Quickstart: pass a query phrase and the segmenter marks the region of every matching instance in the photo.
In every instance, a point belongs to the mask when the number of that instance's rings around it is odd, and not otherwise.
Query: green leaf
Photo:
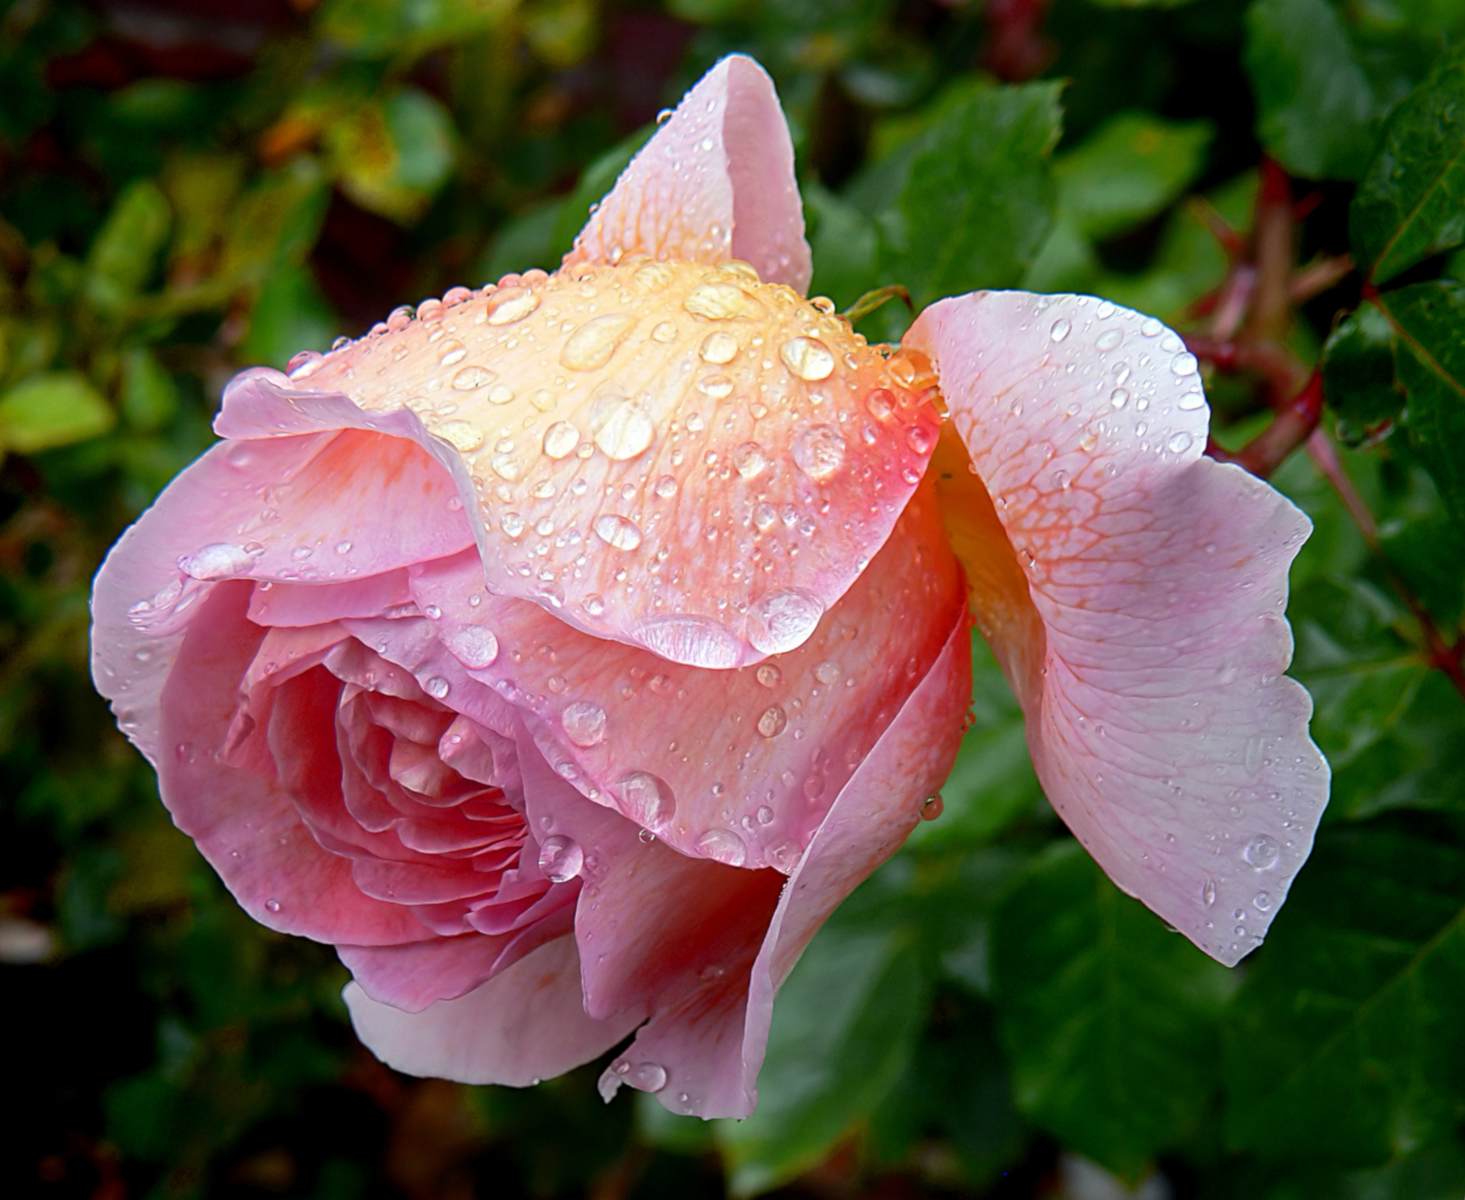
[[[1326,0],[1255,0],[1247,12],[1245,57],[1258,107],[1258,136],[1269,151],[1292,173],[1308,178],[1359,178],[1371,153],[1379,111],[1376,98],[1338,11]]]
[[[404,55],[412,59],[436,46],[449,45],[498,26],[514,9],[513,0],[410,0],[327,0],[317,16],[318,27],[323,36],[346,49],[368,56]]]
[[[1054,168],[1059,190],[1059,208],[1083,235],[1098,241],[1124,232],[1161,212],[1185,192],[1202,171],[1212,131],[1205,122],[1170,123],[1146,113],[1129,112],[1111,118],[1073,150],[1059,156]]]
[[[450,116],[438,101],[418,89],[407,87],[392,92],[380,101],[346,104],[327,121],[323,134],[342,188],[355,202],[370,210],[404,223],[418,217],[452,170],[455,137]]]
[[[1381,143],[1361,181],[1350,212],[1350,231],[1356,257],[1376,283],[1382,283],[1422,259],[1465,243],[1465,48],[1459,48],[1440,61],[1433,72],[1389,117]]]
[[[1382,421],[1399,418],[1406,398],[1396,382],[1394,365],[1395,337],[1392,327],[1380,311],[1371,305],[1363,305],[1337,326],[1324,347],[1322,364],[1327,402],[1338,416],[1340,437],[1351,445],[1361,441],[1369,429]]]
[[[262,288],[251,312],[248,330],[239,351],[243,360],[283,367],[294,354],[305,349],[323,351],[340,329],[340,322],[306,266],[293,266],[274,272]]]
[[[1077,1151],[1124,1175],[1136,1175],[1157,1152],[1177,1144],[1202,1119],[1217,1048],[1219,1015],[1230,985],[1228,973],[1111,885],[1078,843],[1064,840],[1039,857],[998,909],[992,932],[992,968],[1001,1034],[1012,1065],[1018,1109]]]
[[[819,933],[778,994],[766,1060],[759,1077],[759,1107],[745,1122],[719,1122],[716,1134],[729,1169],[731,1191],[743,1197],[777,1187],[826,1157],[838,1141],[873,1111],[906,1066],[926,1015],[927,978],[921,967],[917,933],[890,903],[868,903],[880,891],[878,876],[864,898],[857,892]]]
[[[162,428],[172,419],[178,408],[177,391],[172,379],[150,350],[138,347],[127,351],[123,357],[122,384],[120,408],[129,425],[142,432],[152,432]]]
[[[810,290],[811,295],[828,295],[842,308],[848,306],[864,293],[886,281],[878,280],[879,232],[873,221],[861,210],[817,183],[812,183],[803,188],[803,198],[811,216],[810,242],[815,272]]]
[[[1465,1043],[1459,1020],[1460,995],[1465,994],[1465,847],[1444,831],[1380,825],[1367,828],[1326,829],[1230,1011],[1226,1038],[1227,1136],[1231,1146],[1291,1161],[1300,1156],[1361,1165],[1384,1162],[1440,1136],[1449,1136],[1465,1106]]]
[[[1058,140],[1061,122],[1060,83],[1037,83],[1011,87],[980,86],[947,107],[938,120],[920,135],[909,152],[902,185],[881,221],[887,241],[885,274],[909,287],[918,304],[982,287],[993,288],[1016,285],[1052,225],[1055,195],[1050,155]]]
[[[114,414],[104,398],[79,371],[56,371],[29,377],[0,393],[0,449],[29,454],[75,443],[105,433],[114,423]]]
[[[1381,295],[1374,300],[1397,336],[1395,360],[1398,379],[1408,397],[1408,419],[1411,439],[1457,518],[1465,520],[1465,337],[1465,283],[1439,281],[1411,286]]]
[[[170,206],[160,188],[150,180],[140,180],[123,191],[91,244],[86,263],[86,295],[93,305],[104,312],[118,309],[141,290],[152,271],[159,252],[167,239],[171,218]]]

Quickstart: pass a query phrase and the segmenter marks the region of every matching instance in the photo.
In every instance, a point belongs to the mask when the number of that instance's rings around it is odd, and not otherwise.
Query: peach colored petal
[[[617,263],[626,255],[643,254],[660,259],[713,264],[739,258],[752,264],[763,278],[805,291],[812,272],[788,128],[771,79],[757,62],[740,54],[721,59],[684,98],[594,211],[565,262]]]
[[[439,615],[415,633],[412,622],[345,623],[389,659],[413,667],[424,650],[413,639],[431,635],[458,657],[461,671],[520,708],[549,763],[599,803],[614,808],[682,853],[745,867],[773,866],[787,872],[838,792],[940,651],[955,615],[963,609],[961,580],[929,488],[921,490],[870,567],[799,648],[754,667],[715,673],[668,663],[647,651],[608,643],[568,630],[538,606],[487,594],[471,554],[424,566],[411,581],[418,605]]]
[[[330,423],[420,420],[462,488],[475,524],[487,582],[497,593],[534,600],[580,630],[648,648],[673,661],[718,668],[742,666],[799,644],[880,548],[925,471],[939,428],[930,387],[903,387],[898,365],[787,287],[759,282],[747,267],[642,262],[511,280],[447,307],[437,304],[300,369],[287,387],[256,374],[238,386],[239,400],[297,428],[308,419]]]
[[[969,625],[964,613],[959,613],[930,669],[836,799],[782,892],[763,938],[723,960],[723,973],[700,971],[696,980],[659,997],[651,1019],[601,1078],[601,1093],[609,1100],[623,1083],[653,1091],[671,1111],[710,1117],[745,1117],[757,1105],[756,1079],[764,1058],[775,993],[820,926],[853,889],[898,848],[919,818],[922,801],[942,783],[954,761],[971,692]]]
[[[347,984],[343,994],[358,1036],[385,1064],[408,1074],[449,1079],[474,1084],[532,1085],[597,1057],[626,1035],[638,1020],[634,1013],[602,1021],[589,1018],[582,1007],[577,954],[573,937],[565,936],[543,945],[464,996],[437,1002],[412,1014],[371,999],[357,983]]]
[[[968,570],[973,608],[1023,704],[1035,767],[1053,806],[1118,886],[1139,898],[1213,957],[1232,965],[1259,943],[1308,852],[1327,797],[1329,770],[1306,732],[1312,705],[1304,689],[1283,675],[1293,648],[1285,615],[1288,567],[1309,532],[1308,519],[1262,480],[1202,456],[1209,416],[1195,360],[1160,322],[1089,297],[976,293],[927,308],[905,342],[929,354],[979,483],[941,457],[947,520]]]

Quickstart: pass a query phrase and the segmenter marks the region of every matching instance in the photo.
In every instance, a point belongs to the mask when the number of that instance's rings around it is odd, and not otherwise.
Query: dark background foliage
[[[0,1146],[0,1186],[8,1195],[422,1197],[884,1196],[1168,1196],[1220,1200],[1458,1200],[1465,1192],[1465,673],[1461,666],[1465,428],[1465,6],[1454,0],[668,0],[668,4],[530,0],[0,0],[0,975],[11,1113]],[[1318,526],[1292,574],[1296,672],[1317,698],[1316,736],[1335,768],[1334,797],[1315,852],[1267,944],[1235,972],[1217,967],[1106,882],[1043,806],[1010,694],[978,646],[976,721],[934,820],[821,933],[781,997],[758,1115],[741,1125],[669,1117],[644,1097],[603,1108],[587,1071],[524,1093],[395,1077],[353,1042],[337,995],[345,974],[325,948],[272,935],[245,919],[159,806],[151,773],[121,739],[87,681],[87,583],[104,549],[168,479],[207,444],[213,403],[231,372],[359,332],[398,303],[533,265],[551,266],[654,119],[720,53],[756,54],[778,79],[795,131],[818,270],[815,287],[845,306],[870,289],[900,283],[920,302],[981,286],[1090,291],[1154,312],[1184,330],[1210,378],[1218,445],[1292,495]],[[897,301],[863,319],[870,336],[898,337],[909,315]]]

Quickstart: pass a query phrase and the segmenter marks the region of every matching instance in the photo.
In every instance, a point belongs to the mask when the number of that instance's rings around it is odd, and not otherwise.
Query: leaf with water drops
[[[1378,284],[1427,257],[1465,242],[1465,49],[1458,48],[1441,60],[1432,73],[1390,116],[1380,145],[1359,185],[1350,214],[1351,236],[1357,258]]]
[[[1310,1156],[1374,1165],[1438,1137],[1449,1137],[1465,1104],[1465,1041],[1460,1032],[1460,997],[1465,989],[1465,847],[1458,825],[1385,823],[1325,831],[1271,938],[1230,1009],[1226,1035],[1227,1140],[1232,1147],[1288,1159],[1304,1146]]]
[[[1208,1081],[1214,1070],[1220,1014],[1232,977],[1110,885],[1077,843],[1067,841],[1039,856],[999,907],[992,931],[991,961],[1000,1028],[1012,1065],[1017,1108],[1080,1152],[1123,1174],[1136,1174],[1159,1152],[1176,1144],[1198,1125],[1206,1109]]]

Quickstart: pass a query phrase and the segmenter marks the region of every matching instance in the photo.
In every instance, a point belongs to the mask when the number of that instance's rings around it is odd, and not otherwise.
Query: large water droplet
[[[723,864],[736,867],[742,865],[746,860],[747,853],[746,846],[741,837],[733,831],[714,827],[705,832],[696,842],[696,848],[701,854]]]
[[[732,456],[733,465],[743,479],[754,479],[767,468],[769,461],[761,445],[753,440],[741,444],[734,449]]]
[[[479,427],[469,421],[456,419],[443,422],[433,430],[434,435],[447,442],[461,453],[469,453],[481,447],[485,439],[483,432]]]
[[[540,299],[537,293],[528,289],[516,287],[509,287],[496,292],[489,297],[486,305],[487,323],[494,326],[500,326],[515,323],[530,315],[539,305]]]
[[[463,391],[471,391],[487,385],[496,378],[496,373],[485,367],[471,364],[463,367],[454,374],[451,381],[451,387],[456,390]]]
[[[675,662],[701,667],[718,669],[736,666],[743,654],[742,644],[726,627],[712,619],[689,614],[677,614],[648,619],[637,628],[635,636],[640,643],[663,657]]]
[[[492,631],[481,626],[470,625],[452,628],[445,632],[442,639],[447,648],[458,660],[471,669],[482,669],[491,665],[497,658],[499,651],[498,640]]]
[[[795,463],[804,474],[815,481],[823,481],[838,472],[844,462],[846,443],[842,435],[831,425],[821,423],[808,426],[798,432],[793,441],[792,453]]]
[[[579,433],[575,426],[566,421],[559,421],[552,424],[546,429],[543,440],[543,451],[546,456],[555,460],[563,459],[575,451],[580,441]]]
[[[639,825],[653,830],[671,819],[675,811],[675,799],[671,787],[657,776],[645,771],[632,771],[621,778],[616,785],[625,814]]]
[[[751,605],[748,614],[748,639],[756,649],[765,654],[783,653],[802,645],[814,631],[824,611],[822,603],[809,593],[793,589],[787,589],[766,593]]]
[[[564,883],[578,876],[584,865],[584,854],[578,843],[565,835],[551,835],[541,844],[538,865],[543,874],[554,883]]]
[[[738,353],[739,343],[733,335],[723,331],[716,331],[706,337],[700,346],[700,356],[705,362],[716,365],[722,365],[731,361]]]
[[[666,1086],[668,1079],[668,1072],[657,1063],[644,1062],[633,1065],[624,1075],[625,1082],[632,1087],[645,1092],[654,1093],[661,1091]]]
[[[598,538],[607,544],[619,550],[630,551],[635,549],[641,544],[642,538],[641,530],[635,523],[624,517],[616,514],[602,514],[594,521],[594,530]]]
[[[693,315],[712,320],[723,320],[739,318],[753,318],[760,314],[761,306],[754,297],[739,286],[725,283],[710,283],[699,286],[690,293],[683,302],[684,309]]]
[[[1280,849],[1275,839],[1266,834],[1260,834],[1249,841],[1243,850],[1243,857],[1248,864],[1259,870],[1268,870],[1276,865],[1280,856]]]
[[[252,560],[250,555],[243,547],[236,544],[219,542],[205,545],[192,553],[179,558],[177,564],[180,570],[194,579],[209,580],[223,578],[243,573],[247,570]]]
[[[576,701],[566,706],[561,714],[561,725],[571,742],[581,747],[593,747],[604,740],[607,721],[606,709],[591,701]]]
[[[597,370],[607,364],[635,322],[635,318],[625,314],[606,314],[590,319],[576,329],[566,342],[560,354],[560,362],[567,368],[579,371]]]
[[[644,452],[651,443],[654,433],[654,426],[650,417],[641,406],[626,398],[615,397],[598,412],[594,435],[595,444],[607,457],[617,461],[629,460]]]
[[[772,738],[783,732],[787,725],[787,716],[784,709],[776,704],[768,707],[757,719],[756,726],[758,733],[766,738]]]
[[[833,371],[836,360],[826,344],[815,338],[799,336],[787,340],[780,348],[780,357],[787,368],[800,379],[811,382],[815,382],[828,378]]]
[[[432,676],[425,681],[424,688],[429,695],[438,700],[446,698],[450,691],[450,685],[448,680],[441,676]]]

